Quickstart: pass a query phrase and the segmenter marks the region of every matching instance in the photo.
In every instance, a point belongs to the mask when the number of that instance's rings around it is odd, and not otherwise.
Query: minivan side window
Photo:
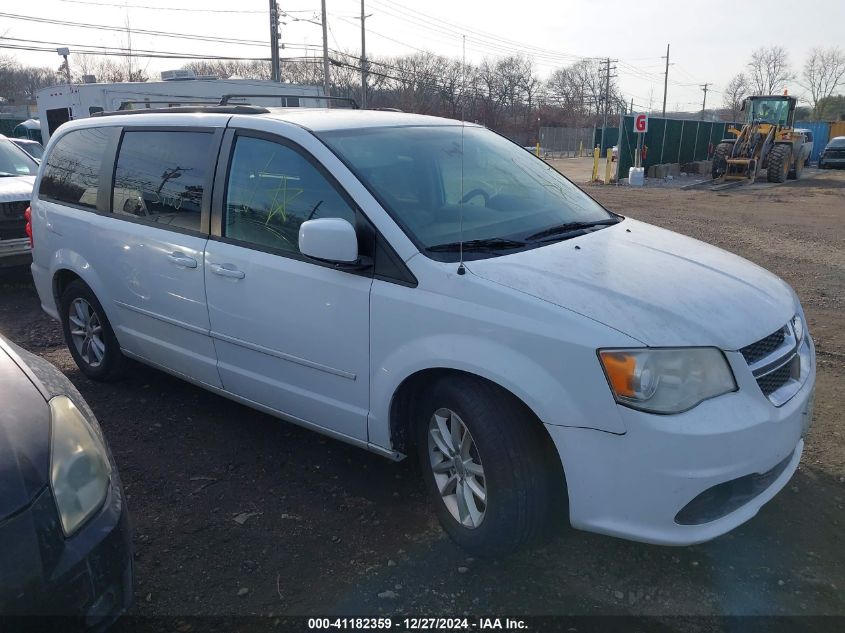
[[[201,230],[201,209],[204,190],[208,177],[209,156],[214,138],[212,133],[186,131],[131,130],[124,133],[120,146],[115,171],[112,204],[113,213],[119,216],[130,216],[136,220],[161,226],[197,231]]]
[[[273,141],[246,136],[237,136],[232,154],[226,195],[223,233],[225,237],[252,245],[298,254],[298,234],[300,225],[305,221],[318,218],[343,218],[355,226],[355,212],[338,191],[306,157],[294,148]]]
[[[106,149],[110,134],[109,128],[85,128],[67,133],[58,140],[50,153],[44,166],[39,191],[40,198],[79,207],[96,209],[102,158]]]

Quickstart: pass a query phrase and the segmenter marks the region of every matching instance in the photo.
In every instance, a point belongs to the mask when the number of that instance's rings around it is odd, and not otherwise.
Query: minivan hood
[[[0,522],[26,506],[48,482],[50,430],[50,417],[49,406],[43,395],[5,349],[0,344],[0,401],[4,402],[0,410]]]
[[[21,201],[30,201],[36,177],[34,176],[4,176],[0,178],[0,202]]]
[[[716,346],[726,350],[737,350],[781,328],[794,315],[795,305],[791,288],[776,276],[749,261],[706,243],[631,219],[626,219],[618,224],[578,237],[510,255],[466,262],[466,267],[477,276],[512,288],[601,322],[650,346]]]

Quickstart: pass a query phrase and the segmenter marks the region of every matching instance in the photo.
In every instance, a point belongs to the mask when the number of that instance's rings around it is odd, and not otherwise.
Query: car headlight
[[[600,350],[599,356],[613,394],[618,403],[644,411],[663,414],[678,413],[691,409],[702,401],[737,389],[733,374],[722,352],[715,348],[664,348],[660,349],[622,349]]]
[[[70,536],[95,512],[99,509],[106,497],[111,473],[111,468],[107,451],[101,439],[85,416],[67,396],[59,395],[49,401],[52,423],[50,479],[53,493],[65,535]]]
[[[802,318],[800,314],[796,313],[791,322],[794,335],[798,346],[802,344],[806,333],[806,329]]]

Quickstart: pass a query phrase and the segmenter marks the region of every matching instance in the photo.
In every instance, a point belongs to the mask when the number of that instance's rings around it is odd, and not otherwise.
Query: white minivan
[[[61,321],[71,354],[84,374],[99,381],[116,377],[129,357],[260,410],[397,460],[416,452],[439,519],[453,540],[472,551],[501,553],[533,538],[557,518],[581,529],[658,544],[684,545],[715,538],[749,519],[786,484],[798,466],[812,414],[816,356],[798,297],[785,282],[750,262],[707,244],[609,212],[539,158],[484,127],[438,118],[393,112],[222,106],[98,117],[64,124],[49,142],[32,198],[33,275],[44,311]]]

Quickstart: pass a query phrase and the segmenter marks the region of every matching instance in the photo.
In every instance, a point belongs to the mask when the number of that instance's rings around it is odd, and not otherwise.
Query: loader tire
[[[773,183],[781,183],[785,182],[790,171],[791,163],[791,147],[784,144],[780,144],[773,147],[769,153],[767,161],[767,181]]]
[[[711,176],[714,179],[718,178],[725,174],[727,167],[727,158],[730,154],[733,144],[731,143],[719,143],[715,148],[712,161]]]

